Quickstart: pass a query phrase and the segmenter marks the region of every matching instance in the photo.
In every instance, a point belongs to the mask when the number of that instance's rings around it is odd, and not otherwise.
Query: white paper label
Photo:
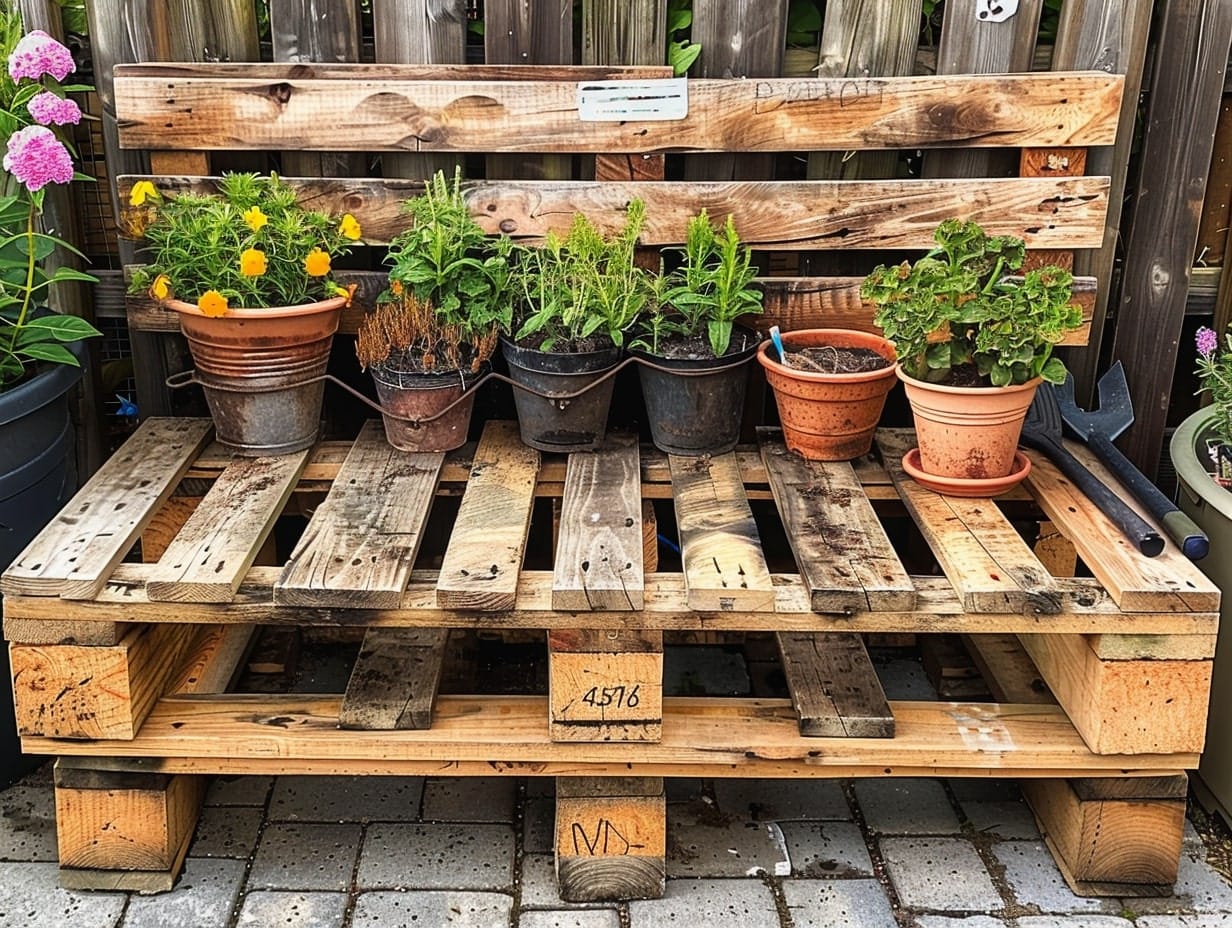
[[[681,78],[578,83],[578,112],[580,121],[667,121],[684,119],[688,112],[687,78]]]
[[[979,21],[996,23],[1005,22],[1017,13],[1018,5],[1018,0],[976,0],[976,14]]]

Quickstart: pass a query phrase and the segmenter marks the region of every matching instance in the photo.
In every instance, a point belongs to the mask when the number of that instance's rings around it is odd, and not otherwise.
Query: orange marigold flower
[[[401,296],[403,293],[403,284],[399,281],[395,280],[390,282],[390,289],[394,296]]]
[[[314,248],[307,256],[304,261],[304,266],[307,274],[312,277],[321,277],[329,274],[331,267],[331,262],[330,255],[318,248]]]
[[[164,274],[159,274],[150,286],[150,292],[151,296],[159,300],[165,300],[170,294],[170,280],[168,276]]]
[[[267,269],[267,261],[265,252],[258,249],[249,248],[240,255],[240,269],[242,274],[247,277],[254,277],[263,275]]]
[[[352,241],[360,240],[361,232],[360,224],[352,214],[346,212],[343,216],[340,222],[339,231],[344,237]]]
[[[222,294],[215,290],[208,290],[198,299],[198,307],[202,314],[208,317],[219,317],[224,316],[228,308],[228,301]]]
[[[259,207],[254,205],[247,210],[242,214],[245,222],[253,232],[259,232],[263,226],[268,223],[268,218]]]

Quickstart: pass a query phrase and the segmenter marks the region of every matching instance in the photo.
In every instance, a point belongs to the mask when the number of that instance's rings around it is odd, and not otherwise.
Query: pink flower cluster
[[[80,108],[76,102],[70,99],[62,98],[53,92],[45,91],[34,96],[26,106],[35,122],[41,125],[55,125],[78,124],[82,116]]]
[[[8,67],[11,77],[16,81],[26,78],[33,80],[38,80],[49,73],[58,81],[63,81],[68,74],[76,67],[69,49],[42,30],[34,30],[22,37],[8,59]]]
[[[3,162],[3,168],[11,173],[33,193],[49,183],[65,184],[72,180],[74,173],[71,155],[50,129],[38,125],[27,127],[16,132],[9,138]]]
[[[1210,328],[1204,326],[1199,328],[1196,333],[1196,345],[1199,355],[1205,358],[1209,358],[1216,350],[1218,346],[1218,336],[1216,332]]]

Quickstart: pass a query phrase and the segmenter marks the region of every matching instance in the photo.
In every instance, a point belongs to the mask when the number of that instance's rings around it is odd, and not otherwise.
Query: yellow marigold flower
[[[361,231],[360,224],[352,214],[347,213],[341,218],[339,230],[341,234],[346,238],[353,241],[358,241],[361,236]]]
[[[219,317],[224,316],[228,308],[227,300],[222,294],[215,290],[208,290],[198,299],[198,307],[204,316],[211,317]]]
[[[240,269],[243,276],[254,277],[263,275],[267,269],[267,260],[265,252],[258,249],[249,248],[240,255]]]
[[[304,261],[304,266],[307,274],[312,277],[321,277],[329,274],[331,267],[331,260],[329,255],[319,248],[314,248],[307,256]]]
[[[143,205],[147,199],[159,199],[159,194],[152,182],[145,180],[136,182],[130,192],[130,205],[135,207]]]
[[[164,274],[159,274],[150,286],[150,295],[159,300],[165,300],[170,294],[170,280],[168,276]]]
[[[263,226],[268,223],[268,218],[259,207],[254,205],[247,210],[242,214],[245,222],[253,232],[259,232]]]

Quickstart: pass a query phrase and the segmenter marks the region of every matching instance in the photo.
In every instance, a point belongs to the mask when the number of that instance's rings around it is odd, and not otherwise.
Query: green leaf
[[[61,345],[47,342],[39,342],[17,350],[16,354],[36,360],[41,360],[78,367],[80,366],[77,358]]]
[[[97,278],[94,276],[66,265],[62,265],[57,267],[48,279],[51,282],[78,281],[88,283],[98,283]]]
[[[61,342],[69,342],[102,335],[99,331],[85,319],[70,315],[51,315],[28,320],[24,325],[25,329],[41,333],[46,337]]]
[[[1064,364],[1058,357],[1051,357],[1045,364],[1039,375],[1047,382],[1057,384],[1064,384],[1067,372]]]
[[[684,76],[701,53],[702,48],[699,43],[680,41],[668,43],[668,62],[673,68],[675,76],[679,77]]]

